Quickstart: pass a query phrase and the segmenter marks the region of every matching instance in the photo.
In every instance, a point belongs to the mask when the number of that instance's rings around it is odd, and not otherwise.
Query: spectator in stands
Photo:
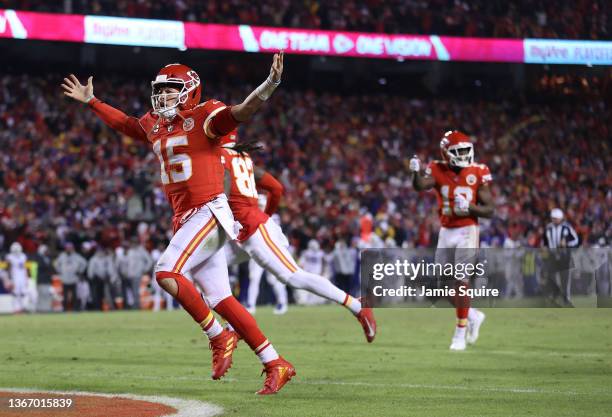
[[[517,0],[510,2],[499,0],[472,0],[468,2],[439,0],[427,2],[392,0],[382,2],[367,0],[327,0],[323,1],[271,0],[257,5],[245,0],[209,0],[205,2],[194,0],[178,0],[161,2],[142,0],[137,2],[99,1],[24,1],[7,0],[3,7],[39,11],[86,14],[195,21],[203,23],[248,24],[263,26],[286,26],[313,29],[347,30],[354,31],[464,36],[590,39],[609,39],[609,5],[603,0],[542,2],[530,0]]]
[[[252,158],[283,181],[286,191],[279,212],[283,228],[296,244],[297,259],[311,237],[331,248],[338,239],[361,237],[361,247],[382,246],[391,234],[398,245],[435,246],[438,224],[435,195],[414,193],[406,179],[406,157],[416,153],[429,160],[438,156],[439,135],[447,128],[461,126],[476,139],[476,160],[488,163],[494,176],[493,191],[500,216],[480,226],[483,241],[504,240],[511,224],[517,239],[532,247],[541,245],[545,224],[541,217],[553,207],[561,204],[584,241],[594,236],[611,238],[612,198],[609,168],[612,164],[609,146],[611,110],[604,99],[610,91],[605,77],[563,77],[572,92],[568,99],[554,81],[543,83],[537,90],[538,103],[490,99],[459,100],[451,97],[417,99],[391,94],[341,94],[326,92],[280,90],[268,107],[257,114],[261,122],[244,127],[243,137],[259,139],[266,149]],[[4,251],[12,241],[33,240],[31,230],[48,237],[53,250],[64,242],[96,242],[116,248],[129,236],[138,235],[140,220],[127,221],[128,201],[137,194],[146,209],[134,211],[135,218],[150,212],[155,221],[149,224],[143,238],[151,248],[166,240],[172,215],[159,184],[159,164],[151,160],[143,146],[111,133],[87,112],[75,112],[73,104],[57,100],[56,76],[4,75],[0,77],[0,146],[7,151],[0,161],[0,236],[4,236]],[[101,91],[117,91],[117,104],[133,114],[140,115],[151,91],[124,78],[100,78]],[[231,97],[243,94],[241,89],[220,85]],[[571,85],[591,85],[592,90],[571,89]],[[225,98],[211,90],[208,95]],[[400,113],[411,117],[397,118]]]

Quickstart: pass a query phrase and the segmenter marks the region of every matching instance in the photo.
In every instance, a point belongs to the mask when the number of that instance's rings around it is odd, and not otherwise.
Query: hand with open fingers
[[[281,80],[281,76],[283,71],[283,61],[284,53],[285,52],[281,51],[274,55],[273,62],[270,72],[270,76],[273,82],[278,84]]]
[[[82,85],[78,79],[74,74],[70,74],[68,78],[64,78],[64,83],[60,84],[64,90],[65,95],[83,103],[87,103],[94,97],[93,92],[93,78],[91,75],[88,79],[86,85]]]

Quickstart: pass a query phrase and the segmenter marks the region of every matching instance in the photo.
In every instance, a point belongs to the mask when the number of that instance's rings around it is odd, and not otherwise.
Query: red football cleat
[[[266,364],[262,374],[266,372],[266,379],[264,383],[264,387],[255,393],[259,395],[268,395],[277,393],[296,373],[293,365],[280,356],[278,359],[271,361]]]
[[[209,346],[212,351],[212,379],[217,380],[224,376],[231,367],[232,363],[232,355],[237,346],[238,341],[238,337],[235,332],[224,329],[223,332],[209,341]]]
[[[366,338],[368,343],[372,343],[375,338],[377,330],[377,326],[372,309],[364,307],[356,316],[362,327]]]

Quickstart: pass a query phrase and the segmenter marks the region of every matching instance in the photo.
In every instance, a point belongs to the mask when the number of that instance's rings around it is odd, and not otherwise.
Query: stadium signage
[[[254,52],[270,52],[282,49],[289,53],[334,56],[451,61],[494,62],[506,62],[550,64],[612,65],[612,41],[579,41],[544,39],[511,39],[465,38],[430,35],[397,35],[263,27],[240,25],[203,24],[179,21],[38,13],[0,9],[0,37],[8,38],[45,40],[168,48],[223,50]]]
[[[165,47],[185,49],[183,22],[147,19],[116,18],[112,17],[96,16],[85,16],[84,21],[84,41],[87,43],[95,43],[123,45]]]
[[[326,35],[297,31],[289,31],[263,30],[259,38],[259,44],[263,50],[282,50],[300,52],[330,52],[330,46],[329,37]]]
[[[530,63],[563,64],[611,65],[612,65],[612,42],[596,41],[581,41],[559,40],[537,39],[526,39],[524,43],[525,62]]]
[[[427,36],[370,34],[345,32],[292,30],[281,28],[267,28],[242,25],[239,31],[243,45],[231,49],[255,52],[284,50],[289,53],[300,53],[334,55],[394,58],[408,57],[430,59],[437,58],[432,54],[433,44]],[[196,39],[202,39],[207,29],[199,25],[194,30],[199,33]],[[189,41],[190,37],[187,42],[187,47],[192,47]]]

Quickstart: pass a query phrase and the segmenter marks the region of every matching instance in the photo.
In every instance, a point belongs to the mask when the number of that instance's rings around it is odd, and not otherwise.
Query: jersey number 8
[[[258,196],[253,170],[253,163],[250,158],[240,157],[234,157],[232,160],[232,170],[234,174],[236,185],[241,194],[247,197],[253,198],[257,198]]]

